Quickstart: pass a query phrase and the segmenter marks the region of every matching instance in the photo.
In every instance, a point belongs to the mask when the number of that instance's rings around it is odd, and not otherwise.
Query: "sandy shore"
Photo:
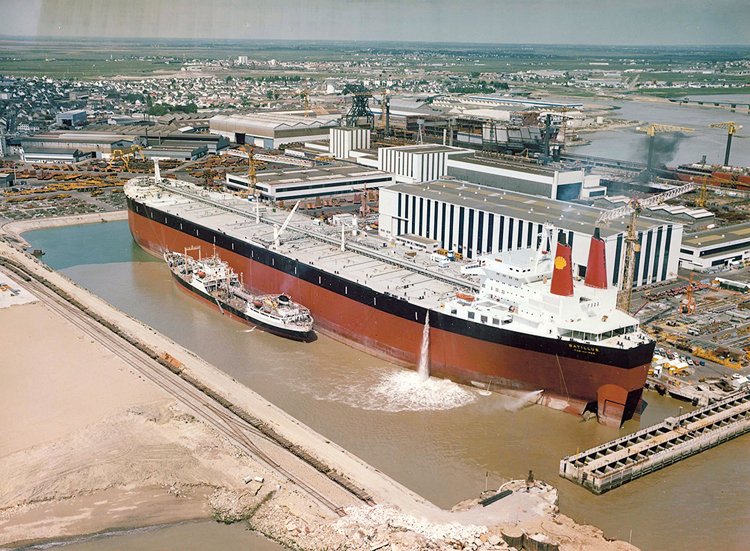
[[[135,374],[127,364],[39,302],[0,309],[0,325],[5,328],[4,338],[15,344],[4,349],[0,372],[0,419],[5,431],[0,443],[0,546],[22,541],[65,537],[108,529],[157,524],[208,517],[211,513],[207,498],[218,487],[237,487],[242,471],[260,468],[249,463],[239,464],[233,447],[187,416],[164,391]]]
[[[522,484],[512,495],[486,508],[470,503],[445,512],[314,431],[216,368],[157,332],[117,310],[26,255],[0,242],[0,256],[11,257],[56,285],[136,339],[179,360],[188,374],[233,404],[263,420],[269,426],[366,490],[378,505],[373,507],[351,503],[341,520],[266,465],[237,449],[230,440],[195,419],[174,397],[144,378],[126,362],[41,302],[0,309],[0,321],[6,340],[17,344],[0,369],[0,417],[12,431],[0,445],[0,545],[23,540],[56,538],[113,528],[154,524],[218,514],[224,518],[252,518],[251,525],[277,540],[304,549],[338,548],[370,549],[383,543],[402,549],[441,548],[503,549],[502,530],[522,530],[528,534],[542,533],[565,549],[634,549],[624,542],[607,542],[595,528],[580,526],[557,512],[555,489],[538,483],[527,492]],[[263,477],[263,484],[245,486],[243,479],[249,473]],[[331,497],[342,490],[331,483]],[[76,216],[71,223],[86,223]]]

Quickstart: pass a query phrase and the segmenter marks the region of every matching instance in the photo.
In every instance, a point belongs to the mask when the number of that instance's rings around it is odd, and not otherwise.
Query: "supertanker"
[[[418,363],[425,324],[429,322],[429,368],[432,375],[491,389],[543,390],[542,404],[572,412],[596,411],[601,423],[618,426],[637,412],[655,344],[639,327],[637,319],[615,308],[617,290],[607,286],[604,241],[593,235],[585,281],[573,277],[570,246],[550,226],[536,248],[486,256],[469,263],[432,261],[429,254],[357,230],[356,226],[332,226],[302,215],[277,211],[225,192],[209,191],[186,182],[162,179],[157,176],[136,178],[125,184],[131,233],[139,245],[159,257],[166,251],[198,246],[217,250],[223,260],[244,277],[245,286],[257,293],[280,292],[307,306],[314,317],[318,331],[397,364],[414,368]]]

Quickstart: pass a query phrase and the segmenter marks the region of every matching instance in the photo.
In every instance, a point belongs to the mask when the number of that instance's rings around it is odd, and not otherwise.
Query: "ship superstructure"
[[[570,262],[569,248],[561,231],[556,254],[551,249],[553,228],[548,226],[545,245],[541,241],[537,249],[523,249],[481,257],[478,261],[462,268],[462,272],[478,275],[482,284],[475,295],[459,293],[450,301],[441,306],[442,310],[456,316],[522,333],[554,338],[588,345],[607,346],[614,348],[630,348],[650,340],[639,328],[638,320],[616,308],[617,289],[607,286],[605,277],[591,275],[597,264],[597,254],[601,257],[599,264],[603,263],[603,247],[597,231],[592,240],[594,251],[589,279],[574,282],[568,266]]]
[[[131,232],[139,245],[156,254],[191,246],[215,247],[253,292],[288,292],[310,309],[318,329],[349,344],[405,366],[417,366],[424,325],[429,317],[431,374],[460,381],[526,390],[544,390],[548,404],[580,413],[586,407],[597,409],[601,421],[617,424],[633,415],[640,399],[654,345],[639,330],[637,320],[614,308],[615,290],[606,286],[603,243],[595,237],[601,255],[589,262],[586,282],[573,278],[569,245],[549,237],[538,248],[480,259],[475,265],[432,261],[429,254],[360,231],[349,225],[333,226],[299,214],[291,221],[287,213],[261,207],[228,193],[210,192],[188,183],[157,178],[135,178],[126,185]]]

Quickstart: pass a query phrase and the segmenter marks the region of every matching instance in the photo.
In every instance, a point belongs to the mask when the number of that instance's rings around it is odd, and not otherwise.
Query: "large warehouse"
[[[283,144],[319,140],[329,140],[329,129],[339,125],[340,115],[311,116],[307,117],[294,112],[261,112],[244,115],[216,115],[210,119],[210,133],[221,135],[238,144],[248,144],[268,149],[276,149]]]
[[[436,241],[441,248],[457,252],[468,258],[510,250],[534,247],[547,222],[565,231],[573,249],[572,259],[579,275],[584,275],[590,239],[602,210],[509,191],[503,191],[458,180],[438,180],[421,184],[397,184],[380,192],[379,231],[385,238],[396,239],[402,236],[418,236]],[[683,225],[642,217],[637,222],[642,251],[636,254],[635,287],[676,278]],[[615,286],[620,279],[625,248],[624,235],[627,228],[627,218],[611,222],[601,227],[601,235],[606,243],[608,280]]]
[[[684,268],[703,270],[726,267],[739,266],[750,260],[750,222],[738,225],[721,227],[686,235],[682,243],[680,251],[681,264]]]
[[[354,165],[308,168],[294,168],[259,172],[256,177],[256,188],[261,197],[272,201],[350,195],[366,189],[377,189],[394,184],[393,176],[387,173]],[[240,189],[250,189],[250,179],[246,176],[227,173],[226,182],[228,186]]]
[[[542,165],[537,162],[525,162],[497,157],[484,157],[471,154],[451,156],[447,161],[446,174],[456,178],[487,186],[561,200],[585,199],[606,194],[606,188],[600,185],[600,176],[588,174],[582,169],[567,169],[554,165]]]

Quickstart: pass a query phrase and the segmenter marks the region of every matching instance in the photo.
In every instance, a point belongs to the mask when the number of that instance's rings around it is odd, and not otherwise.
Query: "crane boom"
[[[658,205],[665,201],[675,198],[683,194],[694,190],[696,186],[695,182],[690,182],[682,186],[674,188],[659,194],[642,199],[632,199],[624,206],[611,210],[603,212],[597,220],[597,224],[608,222],[622,217],[632,213],[636,209],[650,208]]]
[[[298,207],[301,201],[297,201],[289,214],[285,220],[280,228],[276,225],[274,225],[274,244],[277,249],[280,245],[280,237],[287,227]]]

